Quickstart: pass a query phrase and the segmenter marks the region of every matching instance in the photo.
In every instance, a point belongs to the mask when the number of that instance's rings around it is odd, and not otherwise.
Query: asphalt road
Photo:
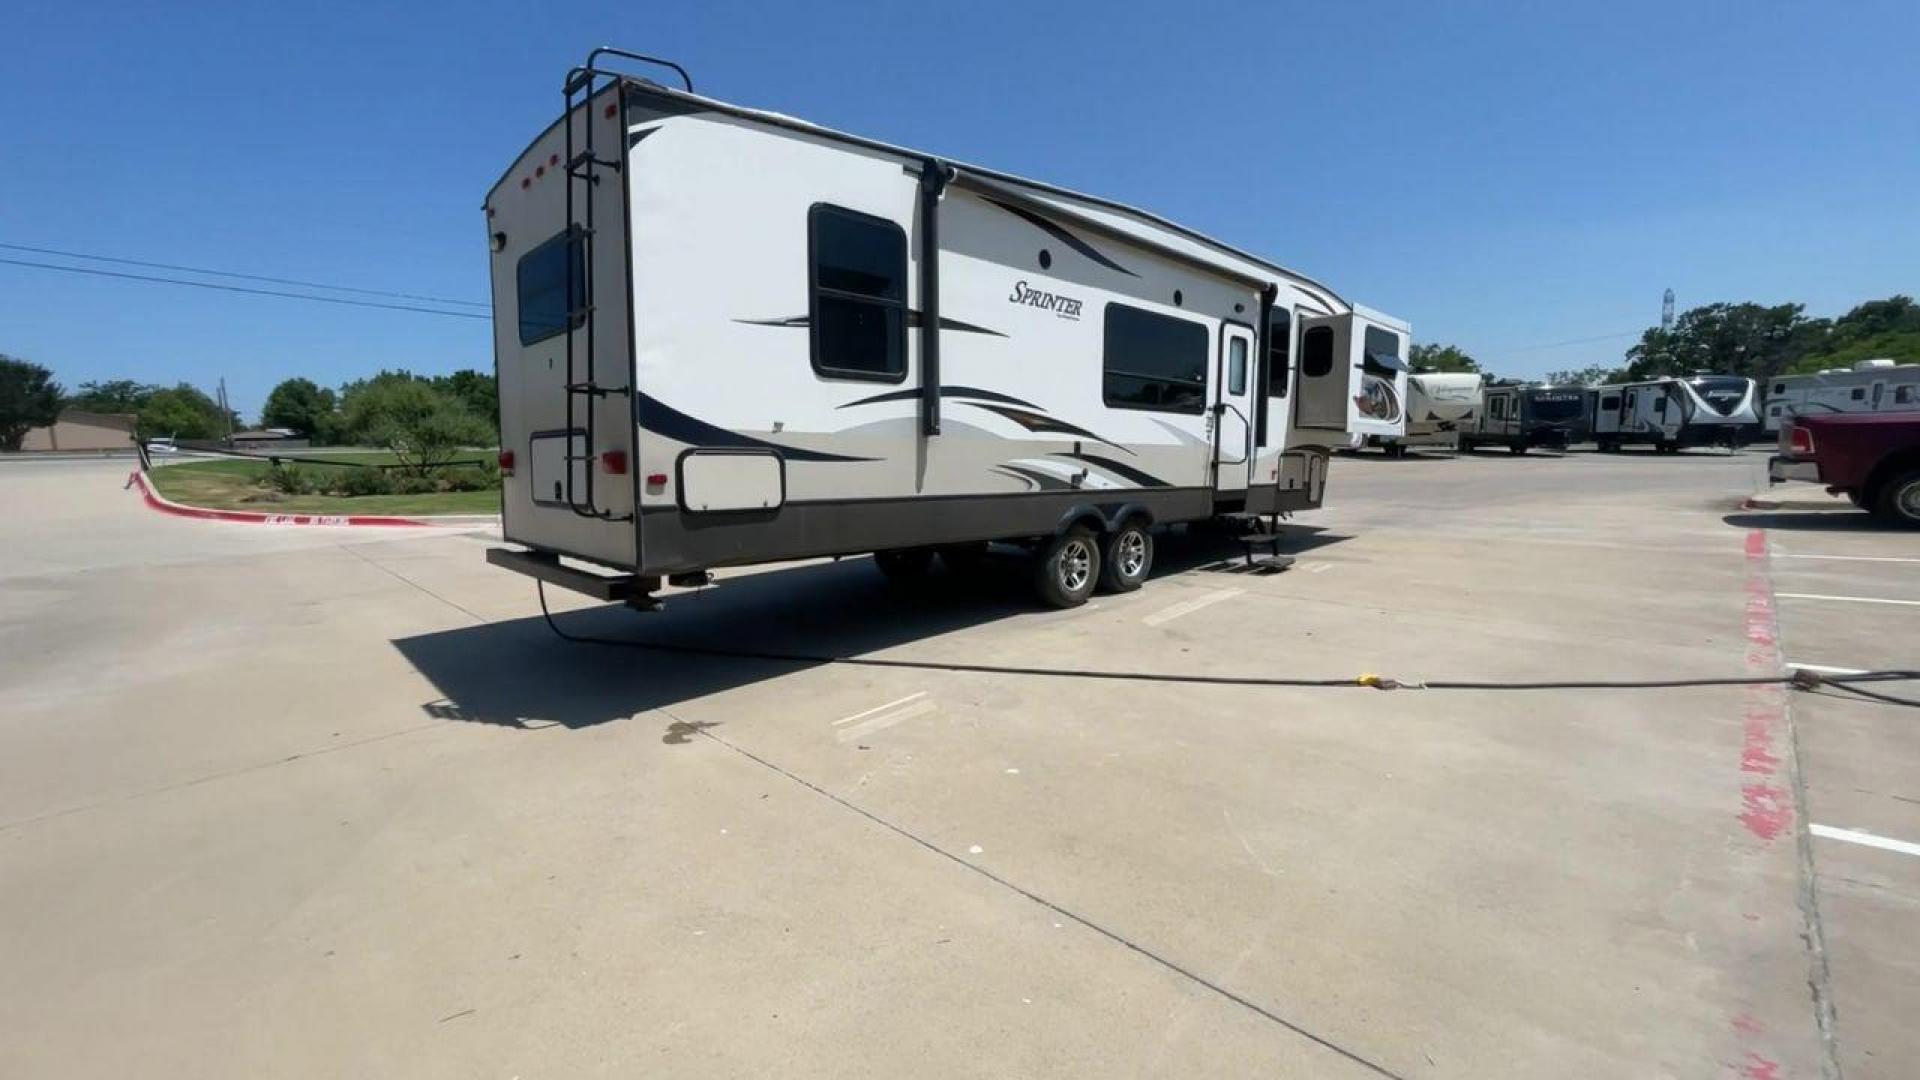
[[[547,632],[527,581],[483,564],[484,532],[304,529],[189,522],[151,513],[121,487],[126,465],[0,466],[0,958],[0,1076],[1568,1076],[1913,1076],[1920,858],[1831,832],[1920,841],[1920,745],[1912,711],[1747,688],[1513,693],[1248,688],[775,663],[568,644]],[[1013,566],[903,596],[860,559],[742,572],[647,617],[555,599],[570,628],[638,640],[968,663],[1279,675],[1521,679],[1725,676],[1778,670],[1782,660],[1864,668],[1908,661],[1920,607],[1800,596],[1920,598],[1920,563],[1913,544],[1847,511],[1738,509],[1762,481],[1762,457],[1697,454],[1338,461],[1328,510],[1300,519],[1289,573],[1253,578],[1212,568],[1227,552],[1197,537],[1163,537],[1159,575],[1144,590],[1065,613],[1035,610]]]

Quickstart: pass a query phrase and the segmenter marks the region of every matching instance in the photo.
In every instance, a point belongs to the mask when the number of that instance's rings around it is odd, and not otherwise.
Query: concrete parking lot
[[[1920,842],[1920,712],[1762,686],[1559,691],[1303,689],[1072,679],[939,670],[940,662],[1184,673],[1546,681],[1771,674],[1790,662],[1841,668],[1912,667],[1920,629],[1920,544],[1806,488],[1742,509],[1764,482],[1764,456],[1699,453],[1339,460],[1326,510],[1298,519],[1291,572],[1254,578],[1213,568],[1229,552],[1200,536],[1163,536],[1158,577],[1142,590],[1062,613],[1036,610],[1012,567],[904,596],[860,559],[737,572],[648,616],[550,597],[570,630],[626,640],[922,661],[920,669],[811,665],[571,644],[548,632],[528,581],[484,565],[485,530],[298,529],[184,521],[151,513],[121,487],[126,463],[0,464],[0,959],[0,1076],[880,1076],[1905,1077],[1920,1069],[1920,857],[1898,845]]]

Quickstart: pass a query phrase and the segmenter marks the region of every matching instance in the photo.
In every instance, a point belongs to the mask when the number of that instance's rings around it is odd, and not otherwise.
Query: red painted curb
[[[270,513],[202,508],[175,503],[159,495],[152,487],[143,471],[136,470],[129,476],[129,486],[137,485],[146,504],[152,509],[172,515],[196,519],[258,524],[312,526],[431,527],[431,522],[396,516],[366,515],[270,514]]]

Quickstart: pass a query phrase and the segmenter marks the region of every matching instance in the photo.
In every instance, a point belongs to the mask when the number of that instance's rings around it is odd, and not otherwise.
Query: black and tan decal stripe
[[[1135,277],[1139,276],[1106,256],[1087,242],[1058,223],[1022,206],[999,199],[982,193],[981,199],[1030,223],[1097,264],[1125,275]]]
[[[861,462],[881,459],[842,455],[778,444],[713,425],[672,408],[643,393],[638,395],[640,425],[648,431],[694,447],[748,448],[773,450],[789,461],[823,462]]]
[[[734,319],[735,323],[776,327],[802,328],[810,326],[810,317],[805,314],[780,318]],[[1006,334],[992,329],[942,316],[939,321],[940,329],[1005,338]],[[924,320],[921,311],[908,311],[907,324],[908,328],[918,328]]]

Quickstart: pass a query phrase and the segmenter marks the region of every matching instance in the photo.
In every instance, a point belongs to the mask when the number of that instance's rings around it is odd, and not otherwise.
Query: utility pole
[[[218,403],[222,416],[223,426],[225,433],[224,444],[231,449],[233,443],[232,412],[230,407],[224,377],[220,377],[218,384]]]
[[[1671,332],[1675,320],[1674,311],[1675,296],[1672,288],[1668,288],[1664,291],[1661,319],[1661,328],[1663,332]]]

